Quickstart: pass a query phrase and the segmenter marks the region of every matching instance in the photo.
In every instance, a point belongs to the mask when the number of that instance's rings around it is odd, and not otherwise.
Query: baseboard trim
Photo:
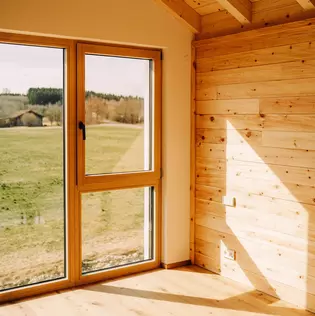
[[[191,260],[184,260],[186,261],[177,262],[169,264],[161,263],[161,268],[166,269],[172,269],[184,266],[191,265]]]

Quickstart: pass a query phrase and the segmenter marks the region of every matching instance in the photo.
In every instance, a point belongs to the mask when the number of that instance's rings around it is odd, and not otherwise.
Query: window
[[[0,162],[0,287],[0,291],[67,277],[67,264],[65,238],[66,211],[65,206],[65,194],[64,159],[66,155],[64,148],[64,109],[66,105],[64,97],[64,49],[8,44],[0,44]]]
[[[0,254],[3,259],[0,264],[0,301],[91,282],[125,274],[151,269],[159,265],[160,192],[161,102],[161,67],[160,52],[156,50],[99,45],[68,40],[0,34],[0,62],[1,68],[0,81]]]

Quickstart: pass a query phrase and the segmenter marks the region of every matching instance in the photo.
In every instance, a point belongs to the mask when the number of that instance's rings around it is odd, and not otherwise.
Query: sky
[[[4,44],[0,44],[0,94],[6,89],[9,89],[11,93],[19,93],[26,94],[29,87],[42,87],[63,88],[63,50],[55,48],[46,48],[31,46]],[[96,92],[144,97],[148,94],[149,72],[149,62],[146,60],[88,55],[86,58],[86,90],[92,90]]]

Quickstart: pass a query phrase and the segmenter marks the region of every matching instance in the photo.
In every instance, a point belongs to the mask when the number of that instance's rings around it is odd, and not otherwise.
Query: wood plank
[[[216,231],[202,226],[196,225],[196,232],[199,236],[196,240],[196,245],[197,253],[213,258],[217,258],[222,265],[226,260],[223,255],[223,251],[224,247],[235,250],[237,254],[236,261],[243,267],[251,268],[252,270],[256,270],[253,262],[259,262],[260,271],[267,277],[266,269],[271,269],[268,271],[273,271],[273,267],[276,266],[282,268],[282,273],[278,272],[280,274],[281,280],[276,275],[270,276],[275,280],[277,280],[285,284],[298,287],[302,290],[305,288],[305,280],[308,278],[312,285],[312,294],[314,290],[314,276],[315,270],[313,266],[307,265],[305,252],[305,248],[301,251],[291,251],[289,247],[289,252],[286,247],[279,247],[272,243],[263,243],[241,238],[237,238],[231,230],[231,234]],[[305,260],[290,260],[293,256],[298,256]],[[308,268],[309,272],[307,276],[306,266]],[[284,269],[281,267],[287,267]]]
[[[283,252],[275,253],[274,252],[272,247],[261,247],[257,252],[256,245],[244,240],[237,241],[237,239],[231,235],[227,237],[223,242],[219,237],[212,242],[208,242],[200,240],[197,241],[197,245],[198,253],[213,258],[218,258],[218,265],[223,273],[226,268],[232,263],[235,262],[239,269],[242,267],[249,271],[260,273],[267,279],[277,281],[302,291],[305,289],[306,279],[309,285],[309,290],[311,294],[314,294],[314,277],[311,275],[307,276],[306,273],[307,268],[305,263],[300,262],[295,265],[292,259],[292,254]],[[237,251],[238,256],[236,261],[227,260],[222,254],[225,243]],[[259,269],[258,269],[255,262],[259,262]],[[298,255],[302,256],[306,254],[301,253]],[[206,251],[210,249],[213,251]]]
[[[259,105],[260,109],[260,113],[265,114],[315,114],[315,96],[306,97],[303,96],[299,97],[291,97],[275,98],[271,98],[261,99]]]
[[[240,23],[245,24],[251,23],[252,15],[252,3],[248,0],[217,0],[220,5],[230,13],[233,17],[237,19]]]
[[[277,144],[272,147],[263,147],[255,145],[246,146],[242,145],[221,145],[209,143],[198,143],[196,148],[198,157],[226,160],[245,161],[266,164],[275,164],[279,165],[309,168],[314,168],[315,164],[315,150],[292,149],[280,148]],[[271,137],[269,141],[273,142],[273,137]]]
[[[174,16],[180,20],[185,22],[186,25],[190,27],[191,30],[195,33],[197,33],[201,31],[201,19],[200,15],[183,0],[154,0],[159,4],[163,4]]]
[[[196,113],[199,114],[259,114],[259,99],[246,99],[244,100],[220,100],[198,101],[196,103]]]
[[[299,149],[303,149],[307,151],[311,150],[315,150],[315,133],[308,133],[298,132],[300,133],[292,132],[268,131],[264,130],[262,134],[262,145],[272,147],[278,148],[279,147],[286,148]]]
[[[295,61],[291,62],[274,64],[251,67],[247,67],[239,69],[234,69],[204,72],[202,68],[200,70],[203,72],[197,74],[197,83],[198,89],[206,88],[211,85],[228,85],[232,84],[270,81],[310,78],[315,78],[315,60],[303,60],[301,61]]]
[[[261,145],[262,137],[262,131],[255,131],[247,129],[242,130],[228,129],[201,129],[197,128],[196,131],[196,143],[208,143],[215,144],[238,145]],[[244,147],[239,147],[242,148]]]
[[[240,129],[245,130],[243,129],[258,130],[262,130],[263,126],[263,118],[259,115],[196,115],[196,127],[199,128],[223,129],[231,130]]]
[[[226,146],[223,144],[215,144],[201,143],[196,146],[196,157],[218,158],[224,159],[226,159]]]
[[[158,269],[145,274],[135,275],[131,277],[110,281],[105,284],[96,284],[76,290],[55,293],[49,296],[42,296],[35,299],[0,306],[0,314],[8,316],[41,316],[68,315],[66,316],[83,315],[97,316],[102,315],[110,316],[115,315],[132,316],[142,314],[145,310],[147,316],[169,315],[180,315],[184,316],[197,315],[236,316],[249,314],[260,315],[310,316],[311,314],[288,303],[281,301],[266,294],[253,290],[253,286],[244,285],[207,271],[196,266],[190,266],[169,270]]]
[[[227,182],[235,181],[240,182],[243,178],[256,180],[257,179],[269,181],[276,184],[289,183],[310,186],[314,185],[315,173],[315,169],[299,167],[276,165],[269,165],[260,163],[244,161],[228,160],[201,158],[196,158],[196,174],[200,177],[210,176],[214,174],[220,175],[225,178]]]
[[[278,251],[278,257],[280,252],[286,252],[289,248],[289,253],[299,258],[299,259],[295,261],[296,264],[303,263],[305,268],[306,263],[313,270],[312,274],[315,274],[312,262],[308,263],[307,257],[306,253],[308,249],[308,243],[306,239],[265,229],[258,227],[251,227],[246,225],[237,225],[237,223],[231,221],[231,227],[229,227],[225,218],[213,216],[208,218],[207,225],[209,226],[196,225],[196,235],[199,239],[211,242],[211,238],[214,238],[213,232],[218,232],[223,241],[230,235],[239,240],[254,243],[258,249],[265,247]],[[312,248],[312,259],[314,256],[314,242],[311,242]],[[254,256],[252,260],[256,260]]]
[[[248,211],[253,213],[257,212],[264,216],[275,215],[286,218],[290,218],[294,221],[304,223],[302,224],[308,223],[309,215],[315,213],[315,205],[304,204],[299,202],[280,199],[263,196],[252,194],[246,191],[233,191],[228,188],[222,189],[198,184],[196,187],[196,196],[197,200],[204,200],[221,204],[224,208],[223,198],[224,196],[235,197],[236,201],[236,208],[243,208]],[[310,223],[312,230],[315,230],[315,223]]]
[[[241,231],[239,230],[236,231],[237,237],[231,230],[228,232],[217,231],[217,230],[210,228],[204,226],[196,225],[196,236],[199,240],[203,240],[209,242],[217,238],[221,238],[221,240],[225,241],[229,244],[232,244],[233,240],[241,240],[243,245],[245,243],[250,243],[254,245],[258,249],[261,247],[267,247],[273,251],[277,250],[278,257],[279,255],[278,248],[284,251],[288,248],[292,250],[295,254],[300,256],[300,258],[304,256],[303,260],[299,260],[295,262],[298,266],[302,263],[308,263],[305,257],[305,253],[308,248],[307,240],[284,234],[276,232],[268,231],[261,229],[257,229],[256,233],[253,233],[253,238],[250,238],[250,232],[248,227],[244,227],[245,229]],[[308,266],[312,272],[312,276],[315,274],[314,267],[311,262]],[[311,250],[313,254],[315,249],[313,241],[311,242]],[[219,217],[218,220],[222,220]],[[248,230],[248,234],[246,233]]]
[[[198,35],[197,39],[205,37],[207,38],[210,37],[221,36],[232,33],[237,31],[241,32],[243,25],[232,16],[228,11],[223,9],[223,10],[202,16],[201,22],[201,26],[202,32]]]
[[[258,212],[249,212],[244,209],[232,208],[226,207],[217,203],[196,200],[196,222],[197,226],[202,226],[222,232],[235,235],[238,238],[243,238],[250,241],[260,242],[259,243],[277,247],[277,250],[281,249],[282,252],[288,252],[296,256],[299,254],[300,250],[296,250],[292,245],[290,248],[290,243],[297,242],[297,245],[302,245],[302,251],[305,253],[304,258],[297,259],[297,261],[308,263],[308,257],[306,253],[308,250],[307,242],[308,234],[311,234],[310,242],[314,247],[314,231],[308,231],[307,226],[307,221],[295,223],[293,219],[283,218],[273,215],[269,215],[270,219],[265,215],[261,216]],[[315,254],[310,252],[309,256],[315,260]],[[253,232],[258,232],[255,238]],[[200,205],[201,201],[206,204]],[[287,241],[284,237],[287,236]],[[287,225],[287,232],[285,225]],[[260,235],[261,240],[258,239]],[[263,234],[265,239],[262,238]]]
[[[263,122],[264,131],[278,131],[299,132],[308,132],[315,133],[315,115],[296,115],[292,114],[286,115],[268,114],[264,116],[264,124]]]
[[[315,1],[313,0],[296,0],[304,10],[311,10],[315,9]]]
[[[254,182],[252,178],[241,175],[239,176],[231,176],[227,177],[225,173],[216,170],[208,171],[207,175],[202,176],[198,174],[196,176],[196,183],[199,184],[219,188],[223,190],[227,188],[232,191],[248,192],[252,194],[298,202],[314,205],[315,203],[315,189],[314,185],[305,185],[292,183],[292,181],[288,182],[277,180],[272,181],[256,177]]]
[[[234,279],[279,294],[295,299],[295,294],[299,292],[301,303],[309,295],[315,294],[315,265],[310,258],[315,258],[315,190],[314,182],[315,172],[315,49],[313,43],[315,19],[311,19],[306,26],[305,21],[261,30],[247,32],[196,43],[197,51],[197,72],[196,95],[198,112],[196,126],[196,212],[195,216],[196,264],[207,262],[205,266]],[[273,23],[277,20],[295,19],[305,14],[294,0],[261,0],[253,5],[253,23]],[[231,264],[222,257],[221,241],[237,251],[236,258],[240,252],[240,258]],[[245,101],[259,100],[259,114]],[[214,230],[218,232],[219,236],[208,233]],[[235,201],[234,208],[229,204],[231,200]],[[279,290],[274,284],[281,285]]]
[[[192,7],[195,11],[201,15],[204,15],[219,11],[219,10],[223,10],[223,7],[215,0],[201,0],[197,1],[193,0],[185,0],[188,5]]]
[[[196,117],[195,112],[196,114],[195,90],[195,79],[196,81],[195,72],[195,49],[193,46],[191,54],[192,55],[191,64],[191,106],[190,117],[191,121],[190,132],[190,259],[192,264],[194,264],[194,255],[195,251],[194,246],[195,240],[195,236],[194,232],[195,224],[194,218],[195,214],[195,174],[196,166],[195,168],[196,150],[195,146],[196,138],[195,140],[196,121]]]
[[[267,65],[296,61],[309,60],[314,59],[315,53],[315,46],[312,42],[308,41],[307,42],[294,44],[290,44],[282,46],[248,51],[240,53],[228,54],[202,58],[197,58],[196,63],[197,68],[196,69],[198,73],[205,72],[229,69],[233,69],[247,67]]]
[[[200,7],[199,7],[195,9],[197,13],[198,13],[202,16],[216,12],[218,12],[222,10],[224,10],[222,6],[218,3],[215,1],[210,4]]]
[[[264,245],[275,247],[282,254],[286,253],[297,256],[300,251],[304,253],[304,258],[298,259],[295,262],[301,262],[308,263],[309,256],[313,261],[315,258],[314,248],[315,244],[315,238],[314,225],[309,231],[308,226],[308,220],[301,218],[294,219],[272,214],[265,214],[262,212],[257,212],[249,211],[243,208],[233,208],[212,202],[197,200],[196,219],[197,227],[200,224],[210,229],[223,228],[223,232],[235,235],[239,238],[243,238],[252,241],[258,242]],[[254,238],[250,238],[250,232],[265,232],[265,237],[267,233],[269,239],[259,241]],[[312,252],[308,248],[308,241],[312,246]],[[196,233],[197,238],[202,239],[201,235]],[[296,242],[296,247],[290,245]],[[313,270],[313,275],[315,275],[315,266]],[[220,223],[219,226],[211,226]],[[255,260],[260,258],[252,257]],[[205,205],[200,205],[202,201]],[[312,262],[309,266],[314,266]],[[272,239],[275,234],[275,240]],[[259,249],[263,248],[261,244]],[[284,238],[288,235],[287,240]],[[309,251],[309,255],[305,254]],[[225,221],[225,228],[223,226]]]
[[[168,264],[162,263],[161,264],[161,268],[166,269],[174,269],[180,267],[187,266],[192,264],[191,261],[192,260],[186,260],[184,261],[176,262]]]
[[[315,305],[312,303],[314,299],[314,295],[308,294],[306,300],[305,292],[292,287],[286,285],[281,282],[278,282],[274,280],[270,280],[270,285],[266,280],[262,274],[254,273],[245,269],[242,269],[238,266],[234,264],[233,267],[229,268],[226,265],[223,273],[217,265],[218,261],[214,259],[200,254],[196,254],[196,263],[197,265],[224,276],[228,278],[246,285],[250,286],[254,286],[258,289],[264,292],[274,296],[276,290],[276,297],[283,298],[299,306],[307,306],[311,310],[315,310]]]
[[[302,9],[295,0],[280,0],[274,1],[266,0],[262,0],[253,4],[253,23],[255,27],[261,27],[274,25],[305,19],[310,15]]]
[[[314,10],[305,11],[301,7],[295,0],[278,0],[274,1],[268,0],[260,0],[252,4],[252,18],[251,23],[245,24],[236,20],[231,17],[230,19],[225,18],[220,29],[213,21],[218,20],[217,13],[213,13],[202,17],[202,33],[197,35],[197,40],[243,32],[254,29],[265,28],[272,26],[279,25],[300,20],[304,20],[315,16]]]
[[[287,97],[310,96],[315,95],[315,81],[314,77],[309,79],[287,80],[262,82],[215,86],[211,86],[207,88],[202,88],[197,83],[196,100],[199,101],[207,100],[240,99],[246,99],[274,97]]]
[[[273,26],[268,28],[252,30],[251,31],[214,38],[196,41],[192,43],[197,48],[196,53],[197,59],[200,58],[218,56],[227,54],[244,52],[248,51],[295,44],[310,41],[311,38],[314,38],[315,30],[315,18],[311,18],[306,20],[281,25]]]

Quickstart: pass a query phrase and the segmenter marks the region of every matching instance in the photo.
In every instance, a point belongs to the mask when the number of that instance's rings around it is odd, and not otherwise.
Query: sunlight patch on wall
[[[300,297],[301,304],[306,301],[305,295],[301,292],[307,290],[308,242],[308,225],[310,206],[299,202],[303,197],[303,186],[295,185],[295,181],[307,185],[311,183],[303,173],[298,174],[298,168],[294,175],[290,174],[286,168],[276,163],[264,162],[272,159],[263,155],[264,148],[250,143],[251,139],[247,139],[246,133],[237,131],[228,120],[226,126],[225,194],[229,199],[235,198],[236,202],[235,207],[225,205],[226,222],[232,234],[236,237],[235,242],[224,245],[236,251],[236,261],[227,260],[221,253],[221,269],[223,275],[247,284],[252,284],[257,288],[269,292],[273,292],[280,297],[287,291],[285,287],[297,288],[296,295]],[[277,156],[277,149],[274,149],[273,154]],[[248,131],[248,135],[253,132]]]

